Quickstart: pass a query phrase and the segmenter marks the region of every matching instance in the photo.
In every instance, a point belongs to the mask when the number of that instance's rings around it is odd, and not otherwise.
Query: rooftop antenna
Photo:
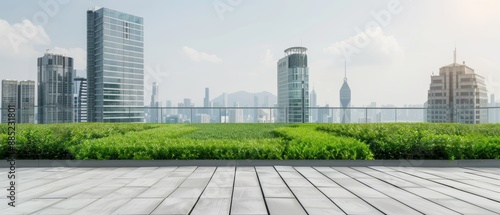
[[[344,76],[345,74],[344,78],[344,82],[348,81],[347,80],[346,71],[346,59],[345,61],[345,69],[344,74],[345,72]]]
[[[454,64],[456,64],[456,45],[455,43],[454,56]]]

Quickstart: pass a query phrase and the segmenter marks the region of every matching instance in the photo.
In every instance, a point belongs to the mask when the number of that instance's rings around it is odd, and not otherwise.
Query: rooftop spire
[[[454,64],[456,64],[456,46],[455,44],[454,55]]]
[[[348,81],[347,80],[346,71],[346,59],[345,61],[345,65],[344,78],[344,82]]]

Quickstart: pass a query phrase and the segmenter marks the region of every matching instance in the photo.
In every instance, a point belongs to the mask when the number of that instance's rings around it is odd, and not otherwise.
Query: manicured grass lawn
[[[479,125],[413,123],[365,124],[141,124],[79,123],[77,124],[63,124],[41,125],[23,124],[17,125],[16,150],[18,159],[99,159],[103,160],[126,159],[142,159],[146,160],[169,159],[283,159],[341,159],[360,160],[383,159],[500,159],[500,125],[491,124]],[[0,153],[6,157],[8,153],[6,127],[3,123],[0,127]]]

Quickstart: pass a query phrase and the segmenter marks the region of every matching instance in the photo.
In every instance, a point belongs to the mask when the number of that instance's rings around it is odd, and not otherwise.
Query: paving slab
[[[263,198],[233,198],[232,203],[231,210],[231,214],[238,215],[251,214],[255,215],[268,214],[266,207],[265,202]]]
[[[126,204],[115,211],[111,214],[133,215],[146,215],[151,213],[163,200],[163,198],[135,198],[126,203]]]
[[[500,168],[465,167],[451,167],[353,166],[285,166],[207,166],[125,167],[84,168],[76,167],[41,167],[17,168],[16,208],[8,206],[6,195],[0,197],[0,214],[156,214],[233,214],[237,215],[288,214],[500,214]],[[0,184],[0,188],[5,189],[9,187],[9,181],[5,179],[7,168],[0,168]]]
[[[266,198],[266,200],[269,210],[270,214],[275,215],[305,215],[307,214],[304,209],[297,200],[298,199],[292,198]]]

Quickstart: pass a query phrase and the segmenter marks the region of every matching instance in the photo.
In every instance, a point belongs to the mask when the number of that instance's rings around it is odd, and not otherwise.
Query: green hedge
[[[346,137],[338,137],[322,132],[315,130],[315,128],[309,125],[304,126],[288,127],[279,128],[274,131],[276,135],[285,139],[288,143],[285,148],[284,155],[283,154],[284,159],[345,159],[356,160],[360,159],[365,160],[369,160],[373,159],[373,155],[368,146],[365,144],[355,139]]]
[[[371,150],[374,154],[376,159],[498,159],[498,150],[499,144],[497,135],[500,134],[500,126],[494,124],[478,125],[450,124],[410,123],[393,123],[389,124],[347,124],[321,125],[316,129],[327,132],[340,136],[355,138],[369,145]]]
[[[283,145],[279,139],[240,140],[222,139],[205,139],[205,140],[182,137],[197,130],[197,128],[180,125],[172,125],[145,131],[128,133],[124,135],[113,135],[102,139],[90,140],[78,146],[72,147],[72,150],[75,154],[76,159],[95,159],[99,160],[120,159],[178,159],[182,160],[187,159],[282,159]]]
[[[18,159],[453,159],[500,159],[500,125],[494,124],[469,125],[461,124],[400,123],[378,124],[238,124],[157,124],[104,123],[47,124],[43,125],[21,124],[16,125],[16,150]],[[0,154],[5,158],[8,152],[6,124],[0,124]]]
[[[123,135],[128,132],[135,131],[139,131],[154,128],[160,126],[155,124],[142,124],[118,123],[114,124],[108,123],[70,123],[66,124],[50,124],[46,125],[34,124],[20,124],[16,125],[16,155],[18,159],[74,159],[73,154],[68,150],[72,146],[82,144],[85,140],[100,138],[115,134]],[[8,146],[4,144],[0,147],[4,158],[8,155],[5,154]],[[4,123],[0,128],[1,131],[6,131],[7,126]]]

